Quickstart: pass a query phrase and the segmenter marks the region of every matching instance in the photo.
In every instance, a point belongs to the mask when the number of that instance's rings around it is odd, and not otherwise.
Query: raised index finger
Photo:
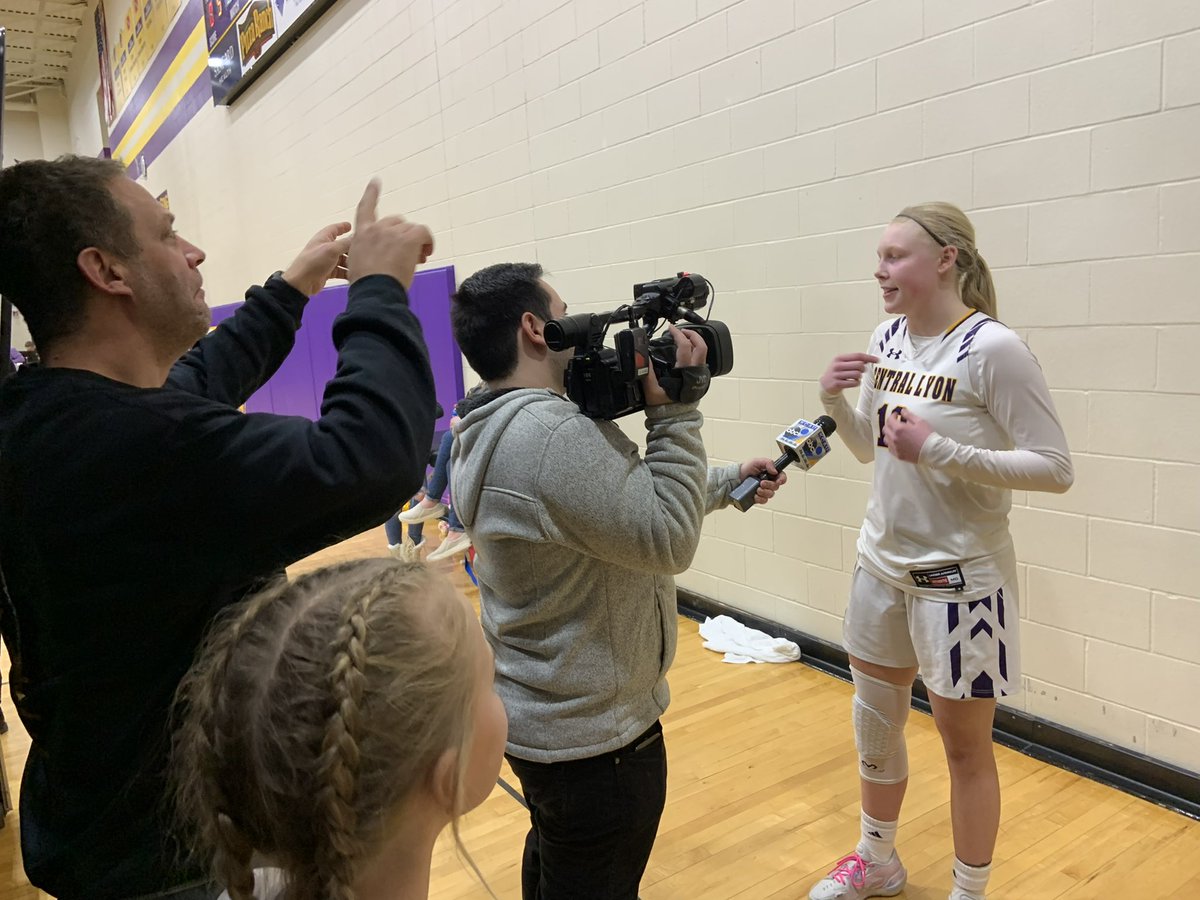
[[[373,177],[369,182],[357,206],[354,229],[356,233],[365,226],[374,223],[377,217],[377,208],[380,191],[380,180]]]

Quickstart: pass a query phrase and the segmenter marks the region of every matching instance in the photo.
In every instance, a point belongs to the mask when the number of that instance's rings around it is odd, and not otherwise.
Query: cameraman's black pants
[[[650,855],[665,802],[667,763],[661,724],[657,723],[625,747],[596,757],[560,763],[535,763],[508,756],[507,760],[520,781],[530,812],[532,824],[525,843],[522,879],[523,900],[637,900],[639,884]]]

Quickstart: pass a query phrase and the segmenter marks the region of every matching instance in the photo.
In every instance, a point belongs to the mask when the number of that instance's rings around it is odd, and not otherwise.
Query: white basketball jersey
[[[978,357],[991,341],[1020,340],[1006,326],[974,310],[941,336],[912,338],[903,317],[883,323],[874,333],[870,350],[880,361],[868,367],[863,380],[863,400],[869,399],[872,421],[876,440],[874,486],[858,542],[859,562],[871,573],[913,595],[960,602],[986,597],[1015,576],[1015,557],[1008,527],[1011,490],[959,478],[933,467],[902,461],[891,455],[881,437],[885,418],[904,407],[927,421],[936,432],[960,444],[995,450],[1012,449],[1013,443],[991,414],[980,386]]]

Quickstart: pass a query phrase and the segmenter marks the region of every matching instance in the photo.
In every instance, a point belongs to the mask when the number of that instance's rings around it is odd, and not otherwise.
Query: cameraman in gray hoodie
[[[496,656],[496,687],[510,718],[507,759],[520,781],[533,821],[524,846],[523,900],[635,900],[666,799],[666,755],[659,718],[670,703],[666,675],[676,648],[677,614],[673,576],[691,566],[705,513],[727,504],[729,491],[750,474],[767,473],[755,501],[764,504],[787,478],[765,458],[709,469],[696,404],[671,402],[652,372],[645,378],[646,457],[613,422],[587,418],[564,394],[564,373],[573,351],[551,351],[544,340],[545,323],[566,314],[566,306],[536,264],[507,263],[488,267],[464,280],[450,311],[457,343],[489,388],[465,406],[453,450],[452,494],[475,548],[484,630]],[[707,347],[697,334],[672,328],[679,367],[704,365]]]

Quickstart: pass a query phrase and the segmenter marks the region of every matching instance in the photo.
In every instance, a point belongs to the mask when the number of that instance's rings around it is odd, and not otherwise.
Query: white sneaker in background
[[[453,557],[458,554],[466,553],[471,548],[471,540],[465,531],[461,532],[451,531],[438,547],[428,556],[428,562],[435,562]]]
[[[439,502],[432,507],[424,507],[419,503],[402,512],[397,515],[398,520],[405,524],[413,524],[438,519],[447,514],[449,507]]]

